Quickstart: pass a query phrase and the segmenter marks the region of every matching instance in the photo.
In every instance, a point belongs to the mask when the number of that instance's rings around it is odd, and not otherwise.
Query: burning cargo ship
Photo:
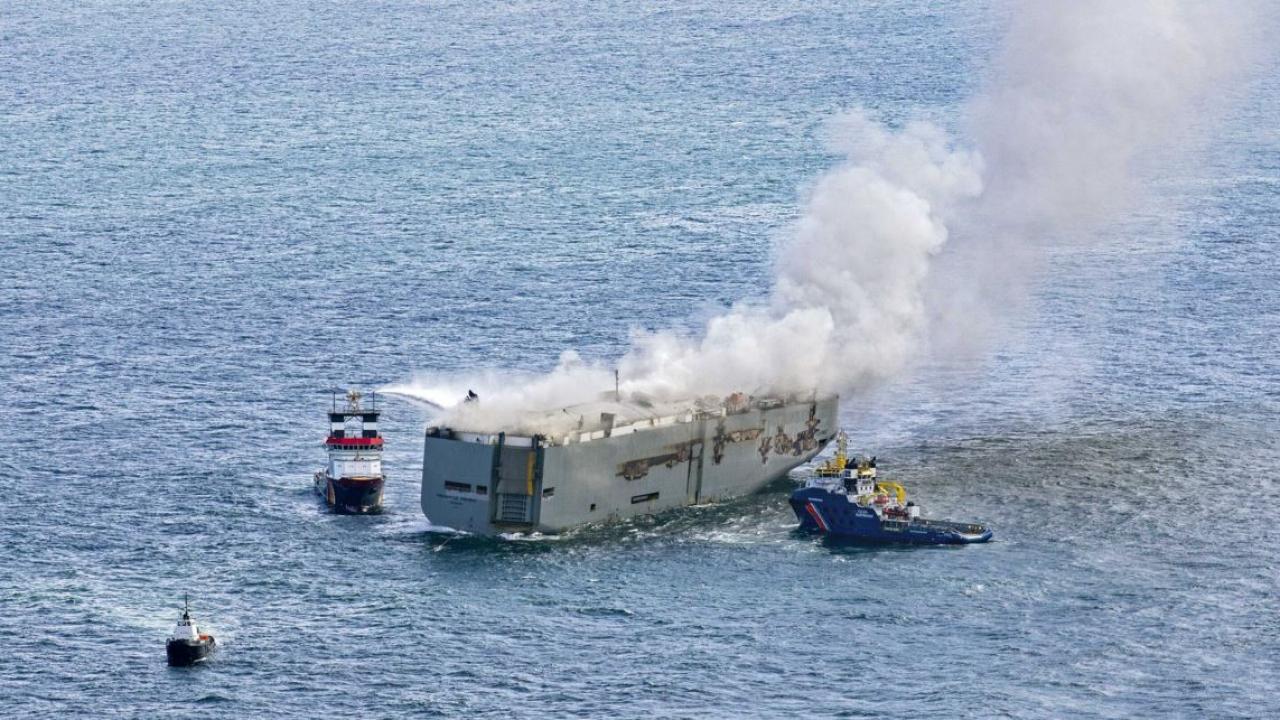
[[[463,421],[450,426],[433,426],[426,430],[421,496],[422,510],[433,525],[483,535],[519,532],[557,533],[584,524],[615,521],[679,507],[718,501],[756,491],[816,456],[837,432],[838,397],[750,397],[741,393],[686,403],[656,404],[636,395],[626,401],[612,392],[609,399],[533,415],[507,429],[475,427]]]

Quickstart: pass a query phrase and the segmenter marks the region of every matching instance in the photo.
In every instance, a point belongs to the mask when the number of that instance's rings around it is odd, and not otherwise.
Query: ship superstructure
[[[362,406],[362,395],[357,391],[351,390],[346,393],[346,405],[340,405],[336,393],[329,413],[330,431],[324,443],[328,453],[328,461],[324,469],[315,474],[315,489],[335,512],[357,514],[377,512],[381,510],[385,477],[382,470],[383,439],[378,432],[379,411],[376,405],[376,393],[371,394],[368,406]]]
[[[751,397],[741,393],[683,403],[656,404],[634,396],[626,401],[611,393],[612,399],[553,410],[510,429],[437,426],[428,428],[425,438],[421,505],[432,525],[484,535],[514,532],[559,532],[587,523],[608,522],[683,506],[713,502],[756,491],[814,457],[836,433],[838,397]]]

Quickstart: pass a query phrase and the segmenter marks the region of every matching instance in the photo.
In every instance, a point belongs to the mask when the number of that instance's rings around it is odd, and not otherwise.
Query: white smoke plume
[[[546,374],[538,374],[489,369],[480,372],[455,375],[418,377],[407,383],[383,387],[381,391],[415,399],[433,406],[429,415],[439,416],[447,413],[454,427],[474,427],[481,430],[512,429],[526,426],[528,412],[551,410],[597,399],[602,391],[612,389],[615,379],[613,370],[603,365],[584,362],[575,350],[562,352],[556,368]],[[479,403],[461,403],[470,390],[477,392],[481,399]],[[533,428],[543,432],[547,428]]]
[[[703,392],[721,394],[735,390],[790,392],[850,390],[890,377],[906,363],[924,328],[923,286],[933,257],[948,239],[947,223],[958,204],[981,193],[980,162],[975,154],[952,148],[943,133],[927,123],[913,123],[895,134],[856,110],[832,122],[833,147],[845,151],[846,161],[820,178],[809,195],[804,214],[777,250],[776,282],[766,306],[742,305],[710,321],[699,339],[664,333],[636,337],[632,351],[619,363],[628,388],[669,399]]]
[[[966,126],[985,162],[984,195],[952,225],[956,239],[930,277],[931,335],[938,353],[979,350],[1029,291],[1050,247],[1089,247],[1104,236],[1105,227],[1144,201],[1143,185],[1170,163],[1193,156],[1251,68],[1261,61],[1267,15],[1261,3],[1164,0],[1042,0],[1017,4],[983,91],[969,103]]]
[[[1087,230],[1127,209],[1150,168],[1182,150],[1172,144],[1189,140],[1184,134],[1221,103],[1223,91],[1255,57],[1251,32],[1259,15],[1249,2],[1185,2],[1173,0],[1044,0],[1018,5],[986,89],[972,104],[970,126],[990,169],[984,220],[998,225],[1036,231]]]
[[[832,392],[858,388],[893,376],[908,360],[924,329],[923,287],[932,257],[948,239],[947,222],[959,203],[981,192],[980,160],[972,153],[952,148],[943,133],[927,123],[914,123],[894,133],[854,110],[832,122],[833,148],[845,151],[846,161],[820,178],[810,194],[804,216],[778,248],[776,283],[766,303],[743,303],[709,321],[699,336],[664,332],[634,335],[632,349],[617,362],[624,396],[640,394],[661,402],[742,391],[779,393]],[[466,426],[511,427],[520,425],[525,411],[553,409],[595,399],[615,383],[610,368],[585,362],[574,352],[565,352],[555,370],[541,377],[496,373],[391,387],[384,390],[419,397],[438,404],[452,404],[474,387],[483,402],[458,407],[452,422]]]
[[[617,362],[623,392],[670,400],[733,392],[855,392],[891,378],[906,369],[928,339],[946,338],[948,328],[968,336],[974,318],[1009,296],[1000,292],[1044,243],[1084,235],[1126,208],[1142,175],[1135,167],[1170,152],[1212,90],[1230,82],[1249,59],[1250,21],[1244,4],[1178,2],[1174,0],[1048,0],[1016,4],[1006,38],[984,92],[971,103],[968,126],[974,140],[970,150],[957,145],[935,126],[919,121],[893,131],[855,110],[831,122],[832,148],[845,159],[815,182],[800,219],[777,247],[775,282],[766,301],[741,304],[707,322],[701,334],[637,333],[630,351]],[[473,386],[484,398],[464,411],[478,424],[503,427],[526,410],[552,409],[596,398],[614,385],[613,369],[566,352],[552,373],[533,377],[500,373],[388,388],[408,395],[429,396],[428,386],[448,387],[453,402]],[[954,232],[960,236],[940,267],[938,256]]]

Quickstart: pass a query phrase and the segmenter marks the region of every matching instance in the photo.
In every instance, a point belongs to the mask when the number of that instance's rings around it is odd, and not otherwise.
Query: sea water
[[[955,549],[854,549],[795,534],[785,482],[759,495],[651,519],[516,542],[432,535],[417,501],[425,411],[401,399],[383,398],[387,512],[377,517],[330,516],[310,488],[322,460],[329,387],[386,384],[489,367],[545,371],[565,348],[606,363],[626,350],[631,329],[696,328],[698,320],[769,285],[771,248],[800,210],[805,187],[836,161],[821,141],[825,121],[856,105],[893,124],[917,116],[955,127],[991,62],[1006,11],[984,3],[294,3],[9,3],[0,15],[0,381],[6,420],[0,443],[0,715],[7,717],[792,717],[1274,717],[1280,714],[1277,542],[1280,538],[1280,293],[1276,73],[1249,79],[1201,147],[1147,189],[1149,201],[1101,229],[1098,243],[1053,251],[978,357],[933,360],[884,388],[844,399],[842,427],[933,516],[991,524],[994,543]],[[162,644],[185,593],[222,646],[215,660],[191,671],[166,668]]]

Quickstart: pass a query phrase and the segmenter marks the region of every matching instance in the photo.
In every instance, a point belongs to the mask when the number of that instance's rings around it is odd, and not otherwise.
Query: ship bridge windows
[[[350,477],[373,476],[382,474],[380,460],[358,459],[336,459],[331,462],[330,476],[335,477]]]

